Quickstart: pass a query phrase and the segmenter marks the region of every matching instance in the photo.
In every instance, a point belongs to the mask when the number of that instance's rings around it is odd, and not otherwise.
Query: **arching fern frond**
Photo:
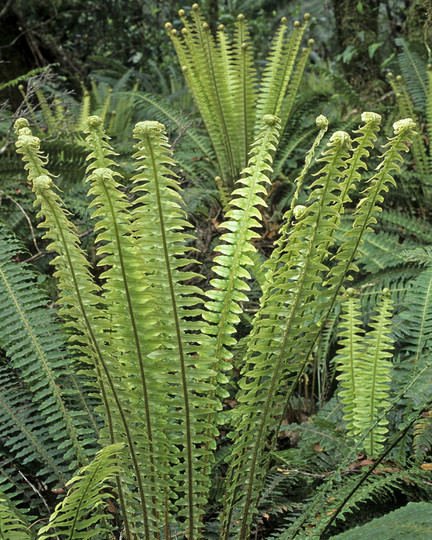
[[[331,537],[331,540],[357,540],[361,537],[365,540],[374,540],[379,537],[382,540],[391,540],[398,536],[401,538],[408,538],[412,540],[421,540],[432,534],[432,504],[425,502],[409,502],[407,505],[383,516],[375,519],[365,525],[355,527],[343,533]]]
[[[56,508],[51,516],[48,524],[39,530],[38,540],[47,540],[57,538],[59,534],[66,535],[70,538],[91,539],[102,533],[107,533],[111,530],[107,523],[107,517],[104,506],[110,495],[109,491],[116,475],[120,471],[117,459],[118,454],[124,451],[122,443],[108,446],[99,451],[93,461],[87,466],[80,469],[79,473],[68,482],[69,491],[64,499]]]
[[[17,246],[3,231],[0,240],[0,250],[2,254],[0,265],[0,319],[1,345],[10,359],[14,368],[20,371],[23,379],[34,393],[33,401],[38,404],[38,412],[44,419],[48,431],[74,465],[76,458],[81,465],[87,461],[85,448],[95,442],[91,436],[82,436],[86,433],[85,424],[80,425],[79,420],[68,409],[60,381],[70,370],[70,356],[64,344],[59,327],[55,324],[52,316],[43,307],[47,301],[32,284],[34,277],[26,266],[14,264],[10,259],[16,252]]]

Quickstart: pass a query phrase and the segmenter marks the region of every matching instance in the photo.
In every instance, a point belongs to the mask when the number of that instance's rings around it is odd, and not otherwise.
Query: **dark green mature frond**
[[[133,105],[153,119],[163,123],[171,129],[174,129],[184,137],[202,158],[214,159],[214,154],[211,145],[207,138],[197,132],[194,128],[190,126],[187,118],[182,117],[169,101],[161,96],[142,92],[137,92],[133,94],[135,100]]]
[[[383,516],[375,519],[365,525],[358,526],[343,533],[331,537],[331,540],[357,540],[361,538],[365,540],[393,540],[397,538],[415,540],[424,540],[428,536],[432,536],[432,504],[424,502],[409,502],[407,505]]]
[[[430,138],[432,135],[432,64],[428,64],[427,69],[428,87],[426,97],[425,111],[426,117],[426,122],[427,132]],[[429,170],[432,170],[432,145],[429,140]]]
[[[375,475],[370,476],[344,505],[342,510],[338,514],[336,523],[339,521],[347,521],[362,503],[377,501],[381,503],[387,499],[392,499],[396,490],[403,484],[405,474],[401,471],[389,472],[385,471]],[[358,481],[358,475],[345,475],[338,486],[333,486],[332,495],[320,508],[319,512],[309,524],[310,529],[318,536],[322,533],[334,512],[351,491]],[[279,540],[284,540],[291,537],[283,534],[276,538]],[[294,528],[287,531],[296,530]]]
[[[400,234],[402,232],[404,238],[409,237],[413,238],[416,242],[420,242],[424,244],[429,244],[432,236],[432,226],[427,220],[421,217],[407,216],[406,213],[392,209],[393,210],[383,210],[381,213],[378,221],[381,229],[391,229],[392,232]]]
[[[421,271],[417,278],[411,281],[404,300],[404,309],[400,315],[403,321],[404,340],[406,344],[405,350],[412,368],[413,376],[419,371],[421,358],[430,351],[432,347],[432,261],[429,260],[423,271]]]
[[[73,466],[76,458],[81,465],[87,461],[85,447],[94,444],[94,434],[69,411],[62,387],[70,370],[71,355],[67,350],[59,328],[53,319],[52,313],[45,309],[46,300],[33,284],[34,276],[26,266],[17,264],[10,260],[17,250],[17,246],[3,230],[0,239],[0,250],[2,257],[0,264],[0,343],[15,370],[19,370],[22,378],[34,393],[33,400],[38,406],[38,413],[44,420],[47,430],[51,437],[57,442]]]
[[[398,56],[399,65],[406,83],[406,86],[412,100],[416,108],[421,111],[425,108],[426,95],[428,94],[428,84],[426,72],[426,63],[415,51],[411,50],[407,42],[402,38],[397,38],[395,41],[398,46],[401,47],[401,51]]]
[[[105,511],[106,500],[111,496],[109,492],[116,476],[120,471],[118,456],[125,450],[122,444],[108,446],[99,451],[93,461],[88,465],[80,470],[68,483],[69,490],[65,498],[56,508],[51,516],[48,524],[39,530],[38,540],[47,540],[57,538],[59,534],[66,535],[71,539],[78,538],[85,540],[96,538],[101,534],[110,532],[111,528],[107,524],[107,515]]]

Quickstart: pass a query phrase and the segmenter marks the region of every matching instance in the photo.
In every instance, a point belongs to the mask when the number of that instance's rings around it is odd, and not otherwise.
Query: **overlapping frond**
[[[248,348],[236,413],[237,423],[228,480],[223,527],[225,539],[232,519],[241,521],[239,537],[244,539],[255,508],[255,494],[259,492],[267,462],[263,449],[275,424],[275,411],[282,411],[302,371],[302,365],[308,359],[324,321],[330,312],[344,281],[354,269],[353,257],[365,231],[373,223],[387,183],[393,181],[390,172],[398,167],[397,162],[401,160],[400,152],[406,149],[405,141],[410,140],[413,124],[411,119],[395,124],[396,136],[389,142],[379,171],[365,192],[365,197],[357,210],[357,222],[336,256],[338,261],[331,269],[327,266],[331,248],[335,241],[333,233],[340,221],[341,206],[347,201],[347,193],[357,175],[352,172],[365,166],[361,156],[368,156],[368,147],[374,140],[378,116],[369,113],[365,116],[366,126],[360,130],[368,133],[369,144],[358,144],[351,157],[348,151],[352,144],[347,133],[339,132],[332,136],[330,147],[321,159],[325,164],[314,183],[308,206],[296,206],[293,211],[296,222],[287,238],[286,245],[277,247],[279,255],[276,269],[271,276],[271,284],[254,322],[254,329],[248,341]],[[259,415],[249,413],[252,409],[261,411]]]
[[[338,377],[342,382],[340,395],[344,404],[344,416],[349,434],[355,439],[370,431],[365,442],[368,456],[375,457],[379,454],[387,432],[387,421],[382,415],[387,406],[390,388],[390,380],[391,364],[388,359],[392,357],[391,347],[392,341],[389,337],[391,326],[392,302],[388,291],[381,298],[377,308],[378,314],[372,317],[371,328],[365,335],[361,325],[360,301],[351,294],[343,305],[341,325],[343,331],[340,335],[340,343],[342,347],[338,355],[338,365],[341,373]]]
[[[80,470],[68,483],[69,490],[66,496],[51,515],[49,523],[41,528],[37,540],[46,540],[58,538],[59,534],[66,535],[70,538],[90,539],[96,537],[96,530],[98,536],[103,533],[109,533],[111,529],[107,523],[107,515],[105,511],[105,506],[110,495],[110,490],[116,476],[120,471],[118,456],[124,449],[122,444],[108,446],[99,451],[93,461],[88,465]]]
[[[254,143],[248,165],[237,183],[242,186],[235,190],[224,222],[221,227],[230,231],[220,237],[220,242],[215,250],[221,254],[214,259],[213,271],[219,276],[211,282],[213,288],[208,291],[205,317],[211,324],[209,331],[216,336],[215,369],[222,374],[226,367],[226,363],[233,356],[229,349],[236,342],[232,335],[235,331],[242,309],[239,304],[248,300],[243,291],[248,291],[249,287],[246,282],[250,276],[247,268],[254,265],[249,255],[257,250],[250,241],[259,236],[253,229],[259,226],[260,212],[258,208],[267,206],[262,196],[266,193],[270,181],[266,173],[271,169],[271,151],[274,150],[280,124],[277,118],[268,114],[264,118],[264,127]]]
[[[21,518],[13,507],[9,504],[7,500],[3,498],[0,492],[0,538],[11,540],[30,540],[32,537],[28,526]]]

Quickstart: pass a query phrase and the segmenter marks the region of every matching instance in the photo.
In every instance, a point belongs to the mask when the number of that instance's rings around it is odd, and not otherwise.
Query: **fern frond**
[[[47,540],[57,538],[60,533],[72,538],[88,539],[95,538],[95,534],[107,533],[111,530],[106,523],[107,515],[104,511],[105,500],[110,497],[109,491],[116,475],[119,473],[118,454],[124,451],[122,443],[108,446],[99,451],[93,461],[88,465],[80,470],[68,483],[69,491],[64,499],[56,508],[51,516],[48,524],[39,530],[38,540]]]
[[[432,64],[428,64],[427,69],[428,86],[426,96],[425,112],[426,116],[426,120],[427,132],[430,138],[432,135]],[[432,145],[429,140],[429,171],[432,171]]]
[[[273,40],[269,54],[267,58],[267,63],[263,73],[257,107],[257,116],[261,117],[265,114],[272,114],[278,116],[283,115],[282,127],[285,127],[286,119],[290,111],[286,115],[282,108],[290,82],[294,72],[294,67],[302,38],[307,26],[307,23],[310,17],[306,14],[304,26],[298,21],[294,21],[293,30],[290,36],[285,41],[284,36],[287,29],[287,19],[283,18]]]
[[[226,363],[232,356],[229,347],[237,343],[232,336],[239,321],[240,308],[239,303],[247,301],[247,297],[242,291],[250,289],[245,281],[250,278],[246,267],[254,265],[249,255],[257,250],[250,242],[259,236],[252,228],[259,226],[260,213],[258,207],[267,206],[261,194],[265,194],[270,181],[265,172],[271,171],[271,152],[275,147],[280,124],[277,118],[268,114],[264,118],[264,127],[253,145],[248,165],[244,170],[237,184],[243,184],[231,194],[234,196],[230,203],[225,222],[220,226],[230,231],[220,237],[220,242],[215,250],[221,254],[215,258],[213,270],[219,277],[211,282],[213,289],[208,291],[205,318],[211,323],[210,332],[216,335],[215,370],[222,373],[226,368]]]
[[[365,540],[374,540],[379,537],[382,540],[391,540],[396,537],[405,538],[412,540],[421,540],[432,534],[432,504],[425,502],[409,502],[407,505],[374,520],[364,525],[353,528],[343,533],[331,537],[331,540],[357,540],[361,538]]]
[[[8,504],[7,500],[3,498],[0,492],[0,538],[6,540],[31,540],[32,536],[28,526],[17,514],[14,508]]]
[[[388,292],[382,296],[377,309],[378,313],[372,320],[371,326],[372,330],[366,334],[365,339],[361,342],[359,301],[355,302],[353,298],[348,299],[348,311],[345,315],[345,331],[342,336],[349,341],[343,341],[344,346],[341,353],[343,376],[346,391],[341,393],[345,407],[345,419],[348,423],[347,429],[355,439],[370,429],[366,443],[367,456],[376,457],[382,449],[382,444],[385,439],[387,420],[381,416],[386,407],[390,389],[390,377],[391,365],[388,359],[392,357],[390,350],[392,341],[388,336],[391,324],[391,307],[392,303]]]
[[[246,166],[250,147],[254,139],[254,130],[258,131],[261,127],[260,120],[266,113],[260,113],[255,106],[257,97],[256,84],[257,86],[257,74],[254,65],[251,38],[247,23],[243,15],[238,15],[234,35],[232,48],[233,54],[233,68],[235,77],[235,81],[230,90],[231,96],[228,96],[228,101],[234,109],[232,128],[233,132],[232,139],[234,143],[237,137],[239,148],[239,156],[236,164],[239,172]],[[277,115],[277,113],[267,113],[272,114]]]
[[[428,88],[426,70],[426,65],[424,61],[415,51],[411,50],[407,42],[402,38],[396,38],[395,41],[398,47],[401,47],[401,51],[398,56],[399,65],[403,75],[409,94],[416,108],[421,111],[424,110],[425,106],[426,97],[428,93]]]
[[[109,337],[111,345],[116,351],[119,363],[128,374],[128,383],[135,389],[132,404],[133,408],[141,404],[136,421],[129,424],[129,431],[135,443],[137,454],[148,455],[148,460],[140,462],[137,480],[139,487],[141,503],[148,515],[148,533],[157,531],[161,527],[157,509],[163,507],[163,495],[166,487],[157,475],[163,478],[166,473],[161,456],[165,457],[167,442],[164,435],[166,414],[163,403],[163,393],[157,381],[163,373],[157,373],[155,363],[148,360],[147,356],[156,349],[153,326],[157,323],[148,316],[150,309],[146,283],[143,279],[143,269],[147,263],[140,256],[139,247],[131,236],[132,226],[131,206],[116,179],[120,175],[111,169],[114,163],[111,157],[113,153],[102,127],[102,118],[93,116],[87,120],[87,142],[92,151],[89,156],[91,162],[87,170],[92,171],[87,180],[92,184],[88,195],[94,198],[90,205],[96,208],[93,214],[94,219],[98,218],[95,228],[97,232],[99,264],[109,268],[102,273],[104,299],[107,304],[107,315],[114,323]],[[140,332],[140,328],[146,328],[146,332]],[[131,292],[142,290],[141,294]]]
[[[176,421],[166,423],[166,435],[175,448],[174,454],[168,455],[170,479],[178,496],[176,503],[180,516],[185,518],[188,539],[199,538],[204,504],[208,496],[208,479],[203,473],[203,468],[208,460],[215,428],[212,421],[216,403],[209,396],[214,393],[214,387],[210,382],[215,374],[213,370],[212,343],[205,335],[208,331],[202,319],[199,296],[200,289],[182,282],[197,276],[192,272],[186,272],[181,269],[192,260],[185,258],[186,247],[185,240],[191,236],[182,231],[189,226],[180,207],[181,201],[178,183],[168,168],[172,162],[163,126],[157,122],[143,122],[137,124],[134,134],[138,141],[135,156],[139,172],[134,179],[136,186],[133,191],[138,194],[133,211],[133,231],[146,264],[145,271],[152,311],[149,316],[157,322],[154,333],[155,350],[148,355],[154,364],[160,364],[160,380],[168,383],[169,391],[164,403]],[[161,391],[166,393],[166,386],[159,386]]]
[[[96,375],[106,417],[109,441],[113,444],[119,442],[124,433],[127,443],[130,457],[139,483],[140,475],[133,440],[128,426],[127,413],[120,397],[125,387],[116,357],[107,345],[105,335],[112,326],[100,308],[104,303],[89,271],[89,265],[81,248],[76,229],[69,220],[60,198],[53,190],[53,184],[48,172],[43,165],[47,161],[41,154],[39,140],[32,136],[26,121],[20,118],[15,125],[18,134],[17,151],[23,154],[36,197],[36,204],[41,207],[38,216],[45,219],[39,226],[48,229],[45,236],[52,241],[48,247],[58,254],[52,262],[56,268],[54,276],[58,277],[60,314],[66,322],[66,326],[74,329],[71,338],[73,345],[81,354],[81,360],[92,365],[93,369],[92,375]],[[129,535],[129,523],[124,504],[123,493],[124,486],[119,483],[117,487],[125,521],[125,527]],[[146,515],[145,502],[142,496],[143,515]]]
[[[432,267],[430,259],[426,264],[426,268],[411,282],[404,300],[405,308],[400,315],[404,324],[404,340],[406,344],[405,350],[410,362],[413,375],[417,373],[419,369],[419,365],[422,358],[432,346]]]
[[[362,357],[362,342],[364,330],[361,326],[362,322],[359,300],[354,297],[354,290],[348,289],[347,294],[347,299],[342,305],[341,319],[339,325],[342,331],[339,334],[339,343],[342,347],[338,352],[336,359],[340,373],[336,378],[341,381],[339,394],[344,407],[344,419],[347,423],[346,428],[351,437],[355,439],[359,432],[357,426],[354,422],[356,414],[356,399],[359,381],[358,380],[361,369]]]
[[[201,135],[193,128],[187,125],[185,119],[180,116],[169,101],[160,96],[143,92],[138,92],[133,95],[134,99],[134,106],[146,113],[151,118],[169,126],[175,126],[178,132],[182,133],[184,138],[190,141],[191,146],[199,151],[200,156],[205,158],[214,159],[214,154],[209,141]]]
[[[235,411],[239,420],[235,431],[243,434],[235,438],[230,466],[232,477],[228,474],[227,496],[224,519],[224,535],[228,534],[234,505],[240,510],[240,538],[244,538],[252,520],[267,465],[268,458],[262,451],[275,423],[274,410],[281,410],[284,399],[282,380],[295,370],[293,362],[298,366],[302,366],[303,352],[310,340],[315,340],[315,325],[312,313],[302,307],[310,301],[321,281],[319,272],[327,268],[324,264],[333,228],[337,226],[339,217],[332,206],[341,188],[336,179],[344,176],[350,141],[348,134],[340,132],[333,135],[330,149],[320,158],[325,163],[313,185],[314,190],[310,197],[310,206],[296,213],[297,223],[280,258],[280,266],[274,276],[267,304],[261,306],[255,321],[258,331],[249,341],[249,347],[244,370],[244,379],[240,381],[241,392],[238,398],[240,404]],[[250,413],[252,408],[261,410],[260,416]],[[307,326],[307,336],[300,338]],[[314,265],[315,271],[310,273],[310,265]],[[239,494],[239,485],[243,488]]]
[[[47,431],[59,444],[73,465],[76,458],[81,465],[87,461],[85,448],[95,442],[83,425],[79,425],[67,407],[60,379],[70,371],[68,353],[61,338],[60,330],[46,311],[42,309],[46,300],[32,284],[34,276],[25,266],[14,264],[10,259],[16,252],[16,245],[1,230],[0,249],[3,258],[0,264],[0,322],[1,344],[10,358],[14,368],[21,371],[23,379],[34,393],[34,400],[38,405],[39,414],[45,419]]]

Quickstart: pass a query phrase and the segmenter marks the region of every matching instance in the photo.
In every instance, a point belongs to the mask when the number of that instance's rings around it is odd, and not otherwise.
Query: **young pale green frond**
[[[151,316],[157,323],[155,330],[154,341],[157,345],[149,357],[160,368],[159,383],[166,393],[165,403],[170,420],[164,429],[173,446],[167,454],[170,481],[178,497],[176,501],[180,516],[185,519],[186,535],[189,539],[199,538],[204,505],[208,495],[208,477],[203,474],[203,468],[209,459],[213,433],[214,388],[210,381],[214,377],[211,340],[206,335],[206,325],[202,320],[201,301],[197,294],[202,294],[201,289],[184,283],[197,275],[181,269],[192,261],[184,256],[187,250],[186,241],[192,236],[182,231],[190,227],[180,206],[182,201],[177,181],[168,167],[173,164],[164,126],[156,122],[140,122],[133,132],[137,140],[135,157],[139,172],[134,178],[135,186],[133,190],[138,196],[133,211],[133,229],[141,257],[147,262],[144,269],[151,305]]]
[[[100,534],[109,532],[110,528],[107,524],[107,515],[105,510],[115,476],[120,472],[118,455],[124,451],[123,444],[114,444],[106,447],[99,451],[93,461],[88,465],[80,470],[68,483],[69,490],[65,498],[56,508],[51,516],[48,524],[39,530],[38,540],[57,539],[59,534],[69,539],[78,539],[86,540],[100,537]]]
[[[376,223],[376,216],[381,210],[381,205],[384,199],[382,194],[388,190],[388,185],[396,185],[392,175],[393,171],[400,171],[398,163],[404,161],[400,153],[407,150],[407,145],[411,140],[415,125],[410,118],[394,123],[395,136],[383,147],[387,148],[377,169],[378,171],[369,182],[363,193],[363,197],[358,204],[354,214],[354,222],[351,228],[344,236],[344,242],[339,248],[335,257],[337,264],[332,267],[329,273],[327,285],[336,291],[340,290],[343,281],[349,278],[350,272],[358,269],[353,262],[358,249],[362,242],[363,235],[367,232],[372,230],[371,226]],[[365,166],[361,156],[368,156],[368,147],[375,138],[380,119],[375,113],[364,113],[363,117],[366,122],[365,128],[360,128],[361,133],[356,151],[360,153],[360,159],[356,160],[356,170]],[[353,181],[358,180],[355,172],[351,177]]]
[[[356,396],[358,391],[359,375],[364,361],[363,353],[364,330],[362,327],[362,319],[359,299],[354,296],[354,290],[348,289],[347,296],[342,305],[341,319],[338,326],[341,330],[339,333],[339,343],[341,347],[336,358],[339,374],[336,378],[341,381],[339,393],[344,407],[344,419],[347,423],[346,428],[350,436],[354,439],[359,433],[354,421],[356,413]]]
[[[367,455],[371,457],[377,457],[382,449],[387,431],[387,421],[383,415],[387,405],[390,388],[390,378],[392,351],[392,340],[389,335],[391,329],[392,301],[389,294],[384,293],[377,307],[377,315],[372,317],[371,330],[367,333],[362,354],[363,361],[360,366],[360,370],[356,375],[356,386],[355,405],[353,419],[355,430],[360,434],[370,431],[365,442]]]
[[[256,135],[261,128],[261,119],[267,114],[278,114],[261,112],[256,109],[257,91],[257,74],[255,70],[251,38],[247,23],[244,16],[240,14],[237,18],[232,47],[232,59],[234,79],[228,99],[234,109],[232,123],[233,137],[237,137],[238,145],[238,160],[236,164],[238,172],[246,166],[250,147]]]
[[[305,24],[301,25],[300,21],[294,21],[293,30],[286,40],[285,35],[287,28],[287,19],[283,18],[273,40],[265,69],[262,78],[262,82],[259,95],[257,107],[257,116],[261,117],[265,114],[273,114],[279,116],[283,114],[282,105],[285,99],[294,72],[294,68],[300,45],[310,17],[308,13],[305,16]]]
[[[328,249],[332,246],[332,232],[337,225],[340,217],[334,209],[341,192],[351,140],[347,133],[337,132],[332,136],[329,149],[322,155],[321,160],[324,164],[312,186],[313,190],[308,201],[309,206],[294,212],[297,221],[281,254],[267,295],[254,321],[255,330],[248,341],[248,348],[236,413],[238,420],[234,436],[223,521],[223,537],[228,538],[231,519],[239,520],[241,527],[239,538],[246,538],[253,517],[268,465],[268,459],[263,450],[274,427],[281,418],[274,415],[277,409],[282,415],[286,394],[286,384],[301,367],[306,354],[316,337],[315,315],[312,306],[322,284],[323,272],[328,270],[324,263],[329,255]]]
[[[213,270],[219,277],[211,281],[212,289],[208,291],[205,317],[211,324],[209,331],[216,336],[215,370],[222,373],[227,368],[226,363],[232,356],[229,348],[237,342],[232,336],[240,319],[238,315],[241,311],[240,302],[247,301],[247,297],[242,291],[250,290],[246,282],[250,277],[247,268],[253,266],[253,262],[249,256],[257,250],[250,241],[259,236],[253,229],[260,225],[259,206],[266,207],[263,197],[267,191],[267,186],[270,182],[266,172],[270,170],[271,158],[271,151],[277,144],[279,121],[275,116],[267,115],[264,118],[264,127],[253,145],[248,165],[238,182],[242,186],[235,190],[226,215],[226,221],[220,226],[229,231],[221,236],[219,245],[214,249],[220,253],[214,260]]]
[[[305,69],[314,43],[314,39],[309,39],[307,43],[307,47],[304,47],[301,52],[295,67],[295,70],[290,80],[286,95],[284,96],[280,110],[281,123],[282,127],[282,132],[284,132],[290,118],[295,102]]]
[[[134,463],[134,470],[139,470],[135,455],[134,442],[129,430],[125,411],[120,396],[125,389],[118,363],[107,343],[106,337],[112,325],[102,308],[105,303],[99,294],[100,289],[94,282],[89,270],[89,264],[81,247],[76,229],[70,221],[60,198],[53,190],[54,184],[47,174],[37,175],[41,172],[47,172],[41,165],[42,159],[38,151],[39,147],[26,126],[22,127],[19,119],[16,125],[18,136],[19,151],[24,154],[24,160],[28,162],[29,177],[33,182],[33,190],[36,196],[35,204],[41,207],[37,217],[45,219],[38,226],[46,229],[45,237],[52,241],[48,248],[58,253],[52,262],[56,269],[54,275],[58,278],[60,314],[65,321],[74,347],[81,353],[80,359],[91,365],[98,382],[107,423],[108,438],[111,443],[117,443],[124,435],[127,439],[131,457]],[[126,530],[129,530],[128,519],[124,509],[122,487],[118,485],[119,496],[122,507]]]
[[[263,115],[270,114],[282,118],[282,129],[285,127],[295,99],[310,50],[310,46],[298,57],[299,48],[309,17],[304,25],[296,22],[292,34],[286,39],[286,19],[283,19],[273,41],[262,80],[260,85],[254,63],[253,44],[246,19],[242,14],[238,15],[232,40],[228,38],[223,25],[219,26],[215,40],[197,5],[193,4],[189,18],[183,8],[178,13],[184,25],[180,35],[170,22],[165,25],[173,43],[188,86],[201,115],[214,149],[222,182],[231,192],[240,173],[244,169],[253,139],[259,132]]]
[[[203,19],[197,4],[194,4],[191,14],[192,22],[185,15],[184,10],[180,10],[179,14],[184,25],[182,32],[182,39],[178,37],[177,32],[169,22],[166,26],[174,45],[187,83],[204,122],[214,148],[220,171],[220,175],[231,188],[239,170],[236,166],[238,159],[235,155],[239,149],[235,127],[234,116],[234,103],[231,98],[228,78],[219,59],[219,54],[208,24]]]
[[[161,379],[166,373],[158,369],[158,364],[148,356],[158,348],[155,339],[157,322],[154,318],[151,305],[150,285],[145,278],[149,264],[141,252],[139,244],[132,235],[133,227],[132,223],[131,206],[116,180],[116,173],[109,168],[110,164],[107,154],[110,150],[106,141],[107,137],[102,128],[102,120],[98,117],[90,117],[87,122],[88,144],[93,151],[88,158],[95,160],[88,165],[92,172],[88,179],[91,185],[88,195],[94,197],[90,205],[96,208],[92,216],[98,219],[96,226],[98,247],[96,252],[101,258],[99,264],[108,269],[101,274],[103,294],[107,305],[106,312],[112,323],[109,339],[122,370],[127,374],[127,383],[135,389],[129,396],[130,406],[137,416],[134,421],[129,421],[129,433],[136,446],[137,455],[147,456],[147,460],[133,461],[130,465],[134,470],[139,488],[144,517],[154,534],[163,526],[163,520],[169,516],[160,516],[158,509],[164,506],[164,498],[167,487],[163,480],[166,470],[165,460],[167,443],[165,432],[167,415],[164,404],[165,394]]]

